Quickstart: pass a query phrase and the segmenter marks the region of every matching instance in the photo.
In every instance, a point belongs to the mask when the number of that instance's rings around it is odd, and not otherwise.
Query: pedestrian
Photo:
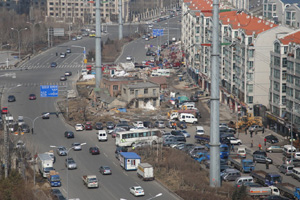
[[[245,130],[245,135],[247,135],[247,131],[248,127],[246,127]]]
[[[174,126],[175,130],[177,130],[177,126],[176,122],[174,122]]]
[[[250,136],[252,139],[253,135],[253,131],[250,131]]]
[[[251,148],[253,148],[253,139],[251,142]]]
[[[259,142],[259,144],[258,146],[260,151],[262,148],[262,146]]]
[[[33,128],[32,127],[31,129],[32,135],[34,132]]]
[[[232,143],[231,147],[231,151],[235,152],[234,151],[234,145]]]
[[[266,146],[267,139],[265,137],[264,140],[264,146]]]
[[[266,169],[269,169],[269,163],[270,162],[266,161]]]

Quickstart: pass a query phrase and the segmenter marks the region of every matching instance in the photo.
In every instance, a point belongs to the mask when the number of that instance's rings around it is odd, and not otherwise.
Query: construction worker
[[[259,142],[259,144],[258,146],[260,151],[262,148],[262,146]]]

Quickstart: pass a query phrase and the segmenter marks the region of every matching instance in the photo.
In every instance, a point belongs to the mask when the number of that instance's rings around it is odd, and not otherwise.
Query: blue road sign
[[[163,36],[163,29],[153,29],[153,34],[152,32],[153,36]]]
[[[58,85],[41,85],[40,88],[40,97],[58,97]]]

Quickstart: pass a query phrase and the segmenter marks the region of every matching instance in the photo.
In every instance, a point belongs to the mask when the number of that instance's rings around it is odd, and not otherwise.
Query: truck
[[[296,186],[289,183],[278,183],[274,185],[280,190],[280,192],[282,195],[291,199],[295,199],[300,200],[300,187],[296,187]]]
[[[202,145],[204,145],[209,143],[210,141],[210,136],[206,135],[196,135],[194,136],[196,143],[204,144]]]
[[[169,115],[170,120],[178,120],[180,114],[183,113],[187,113],[192,114],[197,118],[199,116],[201,116],[198,110],[184,110],[180,109],[182,110],[173,110],[168,113],[168,117]]]
[[[82,178],[83,180],[83,184],[86,185],[87,188],[97,188],[99,187],[98,180],[96,175],[83,175]]]
[[[269,186],[277,184],[282,182],[282,178],[278,173],[274,172],[268,173],[264,171],[260,170],[256,170],[258,171],[253,171],[252,170],[251,175],[256,181],[262,185]]]
[[[203,161],[208,160],[210,160],[210,157],[209,152],[200,152],[196,153],[194,157],[193,156],[194,160],[195,160],[200,163]]]
[[[278,188],[274,186],[262,187],[253,187],[247,186],[246,188],[247,194],[254,198],[261,198],[259,199],[267,197],[271,195],[275,195],[279,196],[280,194],[280,192]]]
[[[138,177],[143,179],[144,181],[153,180],[154,180],[154,171],[152,165],[151,165],[148,163],[139,163],[138,166],[137,173]]]
[[[42,175],[44,178],[48,178],[47,177],[52,169],[53,170],[54,170],[53,165],[53,161],[52,157],[48,154],[44,154],[46,153],[42,154],[38,154],[37,161],[39,171]]]
[[[255,167],[253,161],[254,160],[248,159],[232,158],[230,158],[228,159],[231,166],[233,166],[240,171],[246,173],[251,173],[249,172],[254,171]]]
[[[220,147],[220,158],[223,159],[227,159],[229,155],[229,149],[228,145],[224,144],[221,144]],[[206,144],[204,145],[209,149],[210,149],[210,145],[208,143]]]
[[[61,182],[60,178],[59,173],[54,170],[51,170],[47,176],[47,179],[49,183],[51,186],[52,187],[59,187],[61,186]]]

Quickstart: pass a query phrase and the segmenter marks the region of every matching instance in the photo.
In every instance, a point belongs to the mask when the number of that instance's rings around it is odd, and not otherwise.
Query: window
[[[278,82],[274,81],[274,90],[278,92],[280,92],[280,84]]]
[[[280,66],[280,57],[278,57],[274,56],[274,65],[276,66]]]
[[[280,70],[274,69],[274,78],[280,79]]]
[[[253,102],[253,96],[248,96],[247,99],[247,103],[252,104]]]
[[[295,98],[298,100],[300,100],[300,90],[295,90]]]
[[[130,89],[130,95],[133,95],[134,94],[134,90],[132,89]]]
[[[297,48],[296,51],[296,59],[300,59],[300,48]]]
[[[136,90],[135,91],[135,96],[137,97],[138,96],[138,92],[140,91]]]
[[[118,90],[118,85],[113,85],[113,90],[116,91]]]
[[[273,11],[276,11],[276,4],[274,4],[273,7]]]
[[[144,89],[144,94],[148,94],[148,89],[146,89],[148,88]]]
[[[282,67],[286,68],[287,66],[287,58],[282,58]]]
[[[249,93],[253,92],[253,84],[249,84],[248,86],[247,84],[247,92]]]
[[[156,89],[153,89],[153,95],[156,95]]]
[[[282,93],[285,93],[286,91],[286,84],[282,84]]]
[[[294,71],[294,63],[290,61],[288,61],[287,64],[287,69],[291,71]],[[300,58],[300,57],[299,56],[299,58]]]
[[[297,74],[298,72],[300,75],[300,63],[296,63],[295,69],[296,68],[295,70]]]
[[[123,93],[126,94],[126,90],[127,89],[123,88]]]
[[[277,104],[281,103],[279,102],[280,98],[279,100],[279,95],[273,94],[273,103]]]

